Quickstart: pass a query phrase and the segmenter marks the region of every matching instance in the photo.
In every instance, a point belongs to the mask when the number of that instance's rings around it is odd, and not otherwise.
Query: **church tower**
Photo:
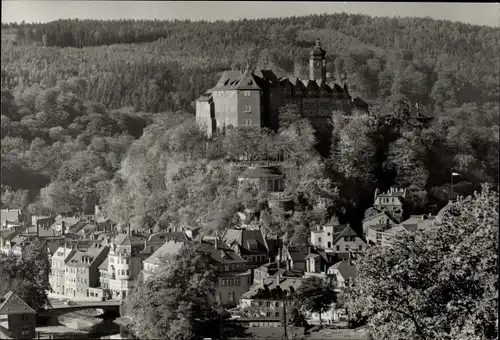
[[[319,37],[316,41],[316,45],[314,49],[310,52],[310,80],[317,80],[315,81],[321,80],[326,81],[326,51],[321,48],[321,43]]]

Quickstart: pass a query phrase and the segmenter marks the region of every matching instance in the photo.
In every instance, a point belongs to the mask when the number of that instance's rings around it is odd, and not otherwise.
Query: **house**
[[[363,233],[365,236],[365,238],[367,238],[368,232],[368,228],[371,227],[379,225],[394,225],[398,223],[390,214],[384,211],[378,212],[374,211],[374,213],[366,217],[362,222]]]
[[[22,209],[0,209],[0,215],[1,229],[10,229],[21,226],[28,226],[30,222],[31,217],[27,212]]]
[[[11,290],[0,299],[0,338],[15,339],[32,339],[36,337],[36,312],[25,302],[14,293]]]
[[[406,197],[406,189],[400,189],[392,187],[386,192],[381,192],[377,189],[375,190],[374,199],[373,209],[377,212],[385,212],[389,214],[392,218],[398,222],[401,222],[403,217],[404,200]]]
[[[107,258],[110,248],[105,241],[97,244],[93,244],[85,251],[76,250],[72,256],[66,261],[64,291],[64,295],[70,297],[77,299],[86,299],[90,297],[89,288],[95,288],[99,286],[99,272],[98,267]]]
[[[281,320],[284,314],[284,309],[288,306],[298,306],[298,302],[294,300],[293,296],[303,282],[304,278],[282,278],[279,274],[276,277],[263,279],[260,283],[253,284],[248,291],[243,294],[239,300],[238,307],[240,318],[255,319],[253,320],[274,318]]]
[[[397,233],[403,231],[411,232],[415,232],[418,230],[426,230],[432,227],[436,221],[438,221],[437,217],[429,215],[424,214],[422,215],[412,215],[407,219],[400,224],[392,225],[389,224],[372,226],[368,228],[368,233],[367,238],[371,244],[388,245],[392,243],[392,240]]]
[[[153,254],[143,261],[143,269],[142,271],[144,279],[146,280],[151,277],[154,273],[160,266],[164,257],[177,254],[184,245],[187,240],[178,240],[174,239],[169,241],[168,241],[156,250]]]
[[[19,232],[11,229],[3,229],[1,230],[0,231],[0,251],[7,253],[9,252],[12,245],[11,242],[13,239],[19,235]]]
[[[21,235],[20,235],[16,232],[12,233],[14,234],[10,234],[3,239],[3,245],[1,250],[6,254],[13,253],[19,255],[21,255],[24,248],[26,246],[30,243],[28,237]]]
[[[110,250],[106,260],[107,264],[107,271],[105,262],[98,268],[99,272],[98,280],[102,289],[109,289],[113,299],[124,299],[128,296],[130,292],[135,286],[140,273],[142,269],[142,262],[148,256],[141,253],[144,249],[146,239],[144,236],[134,235],[129,230],[129,234],[119,234],[107,244]]]
[[[357,273],[357,268],[355,264],[354,264],[352,260],[344,260],[335,264],[328,268],[328,274],[333,276],[335,278],[336,284],[337,289],[342,289],[346,287],[348,283],[356,277]]]
[[[309,247],[305,246],[284,246],[281,251],[281,255],[278,255],[278,261],[284,261],[286,269],[289,270],[291,269],[305,271],[306,269],[306,257],[309,253]]]
[[[325,250],[318,248],[309,247],[309,252],[306,258],[306,266],[305,275],[306,277],[313,276],[317,276],[322,278],[326,278],[327,270],[330,265],[335,261],[336,255],[335,253],[327,252]]]
[[[268,263],[254,269],[253,274],[253,284],[263,283],[264,279],[270,278],[274,278],[278,275],[283,278],[301,278],[304,274],[304,272],[300,270],[296,270],[292,269],[288,270],[281,266],[279,262],[271,262],[273,263]]]
[[[228,307],[237,305],[239,297],[246,292],[247,292],[252,283],[252,272],[248,267],[247,263],[241,256],[225,243],[217,236],[215,237],[206,237],[202,238],[201,242],[205,249],[211,253],[211,257],[216,266],[217,275],[216,292],[215,300],[223,305]]]
[[[211,254],[211,259],[216,267],[217,281],[215,285],[215,295],[214,300],[224,306],[235,306],[240,296],[247,291],[251,284],[251,272],[248,268],[245,260],[226,244],[218,236],[212,237],[205,236],[198,240],[183,240],[185,241],[173,240],[168,242],[159,249],[154,254],[144,261],[144,274],[145,278],[151,277],[160,265],[162,256],[176,254],[185,246],[196,243],[201,243],[202,247]]]
[[[229,228],[225,230],[222,236],[222,240],[247,262],[248,268],[255,268],[261,265],[269,262],[270,250],[265,237],[260,228],[253,228],[249,226],[248,227],[238,228]]]
[[[366,241],[355,232],[349,224],[342,224],[338,225],[333,223],[328,224],[320,227],[316,230],[311,232],[311,244],[315,247],[336,253],[341,253],[353,251],[363,251],[366,247]]]
[[[76,224],[81,220],[79,217],[75,216],[67,216],[59,215],[54,218],[54,222],[52,223],[51,228],[62,235],[64,235],[68,232],[66,231],[73,230],[70,232],[75,233],[74,230]],[[78,225],[86,224],[83,222]],[[69,228],[73,227],[73,229]]]
[[[63,295],[65,294],[65,280],[66,264],[70,258],[72,258],[76,251],[75,249],[69,248],[66,245],[62,247],[59,247],[51,257],[51,270],[49,276],[49,281],[53,293]]]

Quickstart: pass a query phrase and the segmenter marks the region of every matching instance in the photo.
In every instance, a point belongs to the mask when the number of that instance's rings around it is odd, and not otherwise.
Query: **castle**
[[[225,71],[215,86],[204,93],[196,102],[196,120],[198,125],[207,131],[209,136],[217,130],[222,130],[226,127],[259,126],[276,130],[279,125],[279,109],[287,105],[296,104],[302,117],[307,117],[315,128],[320,129],[326,126],[326,122],[331,116],[334,111],[341,111],[350,114],[357,110],[367,112],[369,106],[359,98],[354,98],[350,95],[346,83],[343,87],[327,79],[326,66],[326,51],[321,48],[320,40],[316,39],[316,45],[310,54],[309,71],[309,80],[302,80],[298,78],[279,78],[270,70],[250,70],[248,64],[245,71]]]

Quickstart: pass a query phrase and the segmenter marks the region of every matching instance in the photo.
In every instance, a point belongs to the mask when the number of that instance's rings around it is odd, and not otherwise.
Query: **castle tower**
[[[310,52],[310,80],[317,80],[315,81],[321,80],[326,81],[326,51],[321,48],[321,43],[319,37],[316,41],[316,45],[314,49]]]

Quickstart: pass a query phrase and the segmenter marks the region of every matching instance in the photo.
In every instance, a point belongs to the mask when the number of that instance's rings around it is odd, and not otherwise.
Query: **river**
[[[51,337],[59,339],[91,339],[106,337],[122,333],[122,326],[113,321],[120,316],[116,313],[105,313],[96,315],[95,310],[89,310],[70,313],[51,319],[41,319],[37,320],[37,333],[38,331],[41,339],[48,339]]]

